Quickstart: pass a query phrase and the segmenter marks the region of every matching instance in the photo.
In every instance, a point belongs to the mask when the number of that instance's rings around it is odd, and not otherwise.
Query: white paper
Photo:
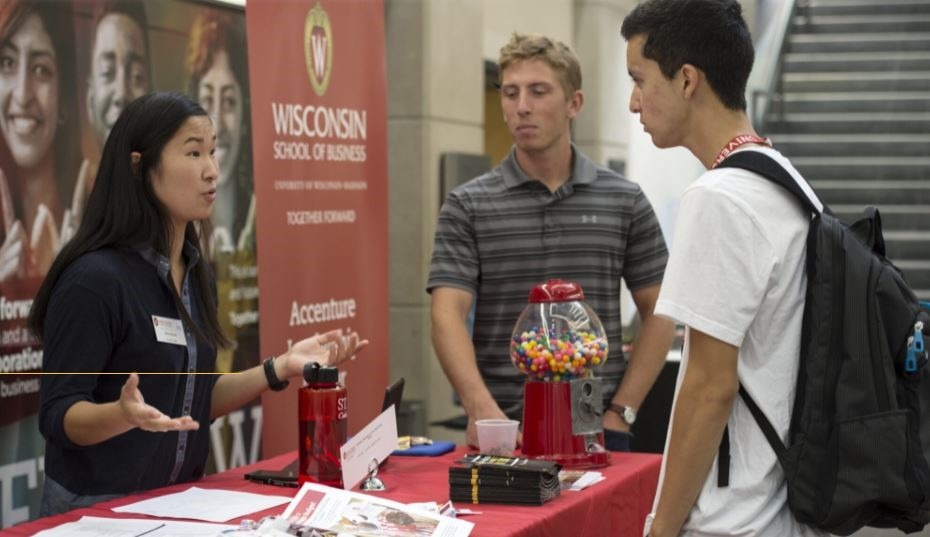
[[[601,472],[591,471],[580,471],[562,470],[559,475],[561,486],[563,491],[579,491],[606,479]]]
[[[237,526],[190,522],[167,521],[136,519],[118,519],[84,516],[80,520],[64,524],[35,534],[36,537],[138,537],[142,535],[149,537],[215,537],[225,530],[237,529]]]
[[[374,536],[389,535],[393,537],[467,537],[474,527],[474,523],[416,509],[404,504],[379,497],[342,490],[313,483],[305,483],[282,515],[293,524],[303,527],[335,532],[341,535]]]
[[[217,522],[223,522],[290,502],[291,498],[217,489],[202,489],[195,486],[183,492],[165,495],[118,507],[112,509],[117,512],[142,514],[158,517],[179,518]]]
[[[367,476],[371,467],[375,467],[389,456],[397,447],[397,428],[395,411],[393,404],[367,425],[340,448],[343,484],[346,490],[350,490]]]

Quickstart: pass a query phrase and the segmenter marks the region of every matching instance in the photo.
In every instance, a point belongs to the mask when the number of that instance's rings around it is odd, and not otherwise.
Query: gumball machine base
[[[572,398],[572,385],[568,382],[545,382],[529,381],[525,383],[523,425],[523,442],[522,451],[525,457],[555,461],[567,468],[594,468],[606,466],[609,461],[609,453],[604,448],[604,435],[602,430],[591,432],[576,434],[577,429],[578,415],[584,412]]]

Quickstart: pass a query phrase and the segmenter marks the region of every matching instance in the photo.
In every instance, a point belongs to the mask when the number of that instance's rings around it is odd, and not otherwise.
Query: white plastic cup
[[[507,419],[484,419],[476,421],[476,426],[478,439],[479,449],[482,454],[502,456],[512,456],[516,448],[516,443],[519,425],[519,421]]]

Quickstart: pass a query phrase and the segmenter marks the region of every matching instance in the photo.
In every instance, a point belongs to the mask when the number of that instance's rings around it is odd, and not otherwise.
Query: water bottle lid
[[[314,382],[318,379],[318,371],[320,367],[319,363],[313,362],[309,362],[304,365],[303,371],[303,375],[304,379],[307,383]]]
[[[332,367],[322,367],[318,362],[310,362],[305,364],[303,372],[304,380],[308,383],[338,383],[338,368]]]
[[[318,371],[319,371],[319,377],[318,382],[325,383],[337,383],[339,379],[339,372],[338,368],[332,367],[320,367]]]

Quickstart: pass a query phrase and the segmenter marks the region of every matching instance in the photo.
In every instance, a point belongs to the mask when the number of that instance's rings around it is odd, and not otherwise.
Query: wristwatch
[[[612,411],[620,416],[628,425],[632,426],[636,420],[637,415],[636,411],[633,407],[611,403],[608,407],[608,410]]]
[[[275,357],[272,356],[263,361],[263,368],[269,387],[273,391],[282,391],[289,385],[289,381],[286,380],[282,381],[277,377],[274,367],[274,361]]]

